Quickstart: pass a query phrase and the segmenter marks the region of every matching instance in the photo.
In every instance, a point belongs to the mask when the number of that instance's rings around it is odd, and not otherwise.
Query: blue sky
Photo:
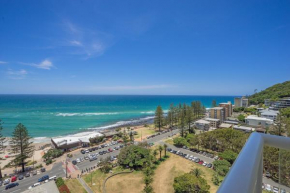
[[[260,90],[277,83],[290,80],[290,1],[286,0],[276,1],[263,0],[259,1],[226,1],[188,0],[178,1],[166,0],[162,1],[90,0],[83,1],[35,0],[22,1],[0,0],[0,94],[168,94],[191,95],[241,95],[252,94],[255,88]]]

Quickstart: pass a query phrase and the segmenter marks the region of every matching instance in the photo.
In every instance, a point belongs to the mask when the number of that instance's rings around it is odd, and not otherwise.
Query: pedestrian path
[[[93,193],[93,191],[91,189],[85,182],[82,178],[77,178],[78,180],[88,193]]]

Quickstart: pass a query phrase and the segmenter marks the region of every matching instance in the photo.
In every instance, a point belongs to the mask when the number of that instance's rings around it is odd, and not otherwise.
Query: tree
[[[168,145],[166,144],[165,143],[163,147],[165,148],[164,149],[165,156],[166,158],[166,154]]]
[[[218,186],[220,182],[219,177],[217,172],[215,172],[213,176],[212,181],[214,184]]]
[[[192,108],[190,106],[186,106],[186,122],[188,126],[188,129],[189,133],[192,133],[191,126],[191,124],[193,120],[193,115]]]
[[[178,147],[185,146],[189,146],[189,144],[185,138],[179,137],[177,137],[173,139],[173,142],[175,146],[180,146]]]
[[[238,120],[242,122],[245,122],[245,116],[242,114],[241,113],[238,117]]]
[[[156,160],[156,156],[158,155],[158,152],[156,148],[153,152],[154,160]]]
[[[4,143],[6,142],[6,138],[4,137],[2,133],[3,131],[2,121],[0,119],[0,151],[2,151],[6,148],[5,147]],[[0,165],[0,179],[2,179],[2,169]]]
[[[34,147],[31,141],[30,142],[31,137],[29,135],[28,131],[24,125],[20,123],[16,126],[16,127],[12,134],[12,137],[10,141],[10,145],[11,149],[10,148],[11,153],[15,153],[16,154],[15,158],[10,162],[13,162],[15,165],[20,164],[21,164],[22,168],[22,172],[24,172],[25,166],[25,161],[33,155],[34,151]]]
[[[216,100],[213,100],[212,103],[212,107],[217,107],[217,105]]]
[[[233,164],[236,159],[238,155],[238,154],[230,150],[226,150],[218,155],[220,156],[218,157],[224,158],[222,159],[226,160],[231,164]]]
[[[129,140],[129,137],[126,131],[124,130],[122,135],[122,139],[125,145],[126,146]]]
[[[163,127],[164,121],[164,114],[161,106],[159,106],[161,105],[157,106],[155,113],[154,121],[155,127],[157,127],[159,130],[160,133],[161,129],[162,125]]]
[[[158,149],[160,156],[160,161],[161,159],[161,155],[163,150],[163,146],[159,145]]]
[[[217,160],[213,162],[214,168],[214,169],[218,174],[222,176],[226,176],[226,175],[229,170],[229,168],[231,165],[228,161],[224,160]]]
[[[192,169],[190,173],[194,175],[194,176],[198,178],[201,177],[203,173],[201,169],[197,168],[194,168],[193,171]]]
[[[136,169],[141,168],[152,159],[152,156],[150,156],[150,150],[141,146],[137,145],[129,145],[131,146],[127,146],[121,150],[119,155],[118,156],[118,162],[121,166],[126,167],[134,168]]]
[[[175,178],[174,181],[173,188],[174,186],[175,193],[209,193],[210,186],[207,184],[206,180],[200,177],[198,178],[192,174],[188,173],[187,173]]]

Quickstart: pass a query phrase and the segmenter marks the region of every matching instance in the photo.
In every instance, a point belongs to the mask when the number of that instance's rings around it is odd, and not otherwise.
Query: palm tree
[[[159,145],[158,149],[160,154],[160,161],[161,159],[161,154],[163,150],[163,146]]]
[[[201,169],[197,168],[194,168],[190,173],[197,177],[198,179],[202,174],[202,173]]]
[[[154,160],[156,160],[156,156],[158,155],[157,149],[156,148],[153,152]]]
[[[166,153],[168,145],[166,144],[164,144],[163,148],[164,146],[165,156],[166,158]]]

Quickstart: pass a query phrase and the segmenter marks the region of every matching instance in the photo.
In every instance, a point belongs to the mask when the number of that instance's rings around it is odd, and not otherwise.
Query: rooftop
[[[75,134],[75,135],[63,137],[53,138],[52,139],[54,142],[55,143],[60,146],[60,145],[64,145],[67,144],[67,145],[75,143],[82,142],[89,143],[89,139],[92,138],[99,136],[102,136],[103,134],[96,132],[84,132],[86,133]]]
[[[255,128],[243,126],[233,126],[234,129],[242,130],[247,131],[255,131]]]
[[[231,128],[232,126],[232,124],[222,123],[222,125],[221,123],[219,127],[222,128]]]
[[[263,121],[267,121],[272,122],[272,120],[270,119],[265,118],[256,116],[257,115],[248,115],[250,116],[246,117],[246,119],[259,120]]]
[[[195,123],[206,124],[210,124],[210,122],[202,119],[195,121]]]
[[[215,107],[211,109],[220,110],[224,109],[224,107],[223,107]],[[220,104],[222,104],[221,102]],[[226,104],[227,104],[227,103],[226,102]]]
[[[209,118],[205,118],[205,120],[210,121],[220,121],[220,119]]]
[[[266,109],[264,110],[259,111],[261,112],[261,115],[271,115],[275,116],[280,112],[278,111]]]
[[[45,183],[41,185],[30,189],[23,192],[24,193],[59,193],[59,191],[54,181],[50,181],[50,182]]]

